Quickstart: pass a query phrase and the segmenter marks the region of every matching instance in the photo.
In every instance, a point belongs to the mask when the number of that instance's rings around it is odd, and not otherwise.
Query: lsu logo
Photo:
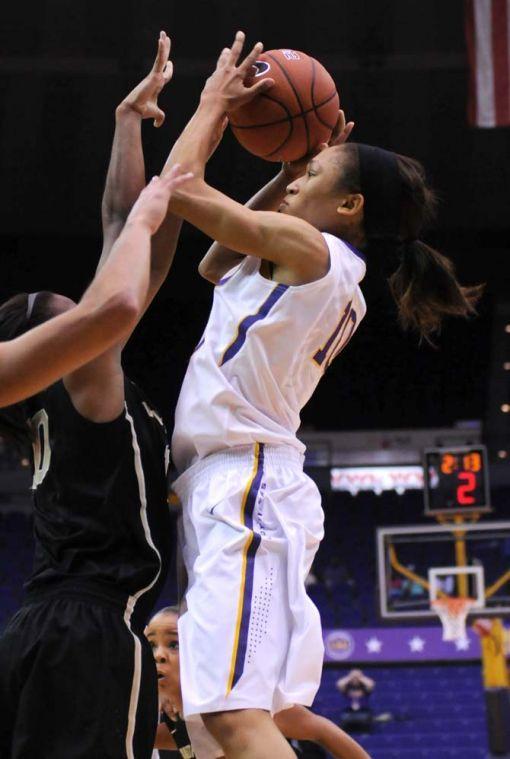
[[[286,60],[300,60],[300,58],[299,54],[295,51],[287,49],[282,49],[281,51]]]
[[[326,635],[324,640],[326,657],[331,660],[340,661],[351,658],[354,651],[355,645],[353,638],[347,631],[341,630],[334,630]]]

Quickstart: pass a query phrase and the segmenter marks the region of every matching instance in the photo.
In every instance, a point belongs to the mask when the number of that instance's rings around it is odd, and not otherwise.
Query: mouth
[[[158,681],[161,681],[165,679],[165,675],[161,672],[157,672],[157,675]]]
[[[287,206],[289,205],[287,201],[282,201],[278,208],[278,212],[280,212],[284,211]]]

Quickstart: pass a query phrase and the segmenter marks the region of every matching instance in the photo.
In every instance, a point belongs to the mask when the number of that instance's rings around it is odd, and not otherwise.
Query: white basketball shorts
[[[209,456],[189,468],[173,485],[183,505],[184,544],[183,555],[188,574],[187,609],[179,621],[181,681],[185,716],[236,709],[257,708],[275,713],[294,704],[311,705],[320,683],[323,659],[323,646],[319,613],[306,592],[304,583],[323,534],[323,515],[319,490],[303,470],[303,457],[291,447],[256,444],[226,450]]]

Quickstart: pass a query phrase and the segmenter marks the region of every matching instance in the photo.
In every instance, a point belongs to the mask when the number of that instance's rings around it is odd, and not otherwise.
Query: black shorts
[[[12,619],[0,640],[0,759],[151,759],[157,724],[158,700],[157,677],[152,652],[141,630],[136,634],[127,627],[122,609],[106,602],[60,595],[49,600],[23,607]]]

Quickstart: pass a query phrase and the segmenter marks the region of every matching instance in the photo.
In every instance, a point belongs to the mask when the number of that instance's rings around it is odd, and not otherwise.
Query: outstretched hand
[[[148,75],[132,90],[122,102],[121,106],[126,106],[138,113],[143,119],[154,118],[154,127],[160,127],[164,122],[165,114],[158,104],[158,97],[161,91],[171,79],[173,74],[173,65],[169,58],[171,41],[164,31],[160,31],[157,54],[152,68]]]
[[[307,164],[311,161],[313,157],[326,148],[343,144],[348,140],[355,124],[351,121],[346,123],[344,111],[340,110],[335,127],[332,132],[331,137],[328,143],[323,143],[313,152],[300,159],[290,162],[286,162],[282,164],[282,170],[289,181],[293,181],[301,176],[305,173]]]
[[[224,48],[218,59],[216,69],[208,79],[202,93],[202,102],[208,101],[217,104],[223,114],[236,109],[251,100],[259,94],[268,90],[274,85],[274,79],[266,78],[248,86],[247,81],[253,73],[254,65],[263,48],[263,44],[259,42],[255,44],[250,53],[239,63],[245,40],[245,33],[238,31],[231,48]]]
[[[164,177],[155,176],[142,191],[132,209],[127,220],[126,224],[137,222],[149,228],[150,234],[155,234],[165,218],[172,193],[185,182],[193,177],[193,173],[183,173],[179,164],[175,164]]]

